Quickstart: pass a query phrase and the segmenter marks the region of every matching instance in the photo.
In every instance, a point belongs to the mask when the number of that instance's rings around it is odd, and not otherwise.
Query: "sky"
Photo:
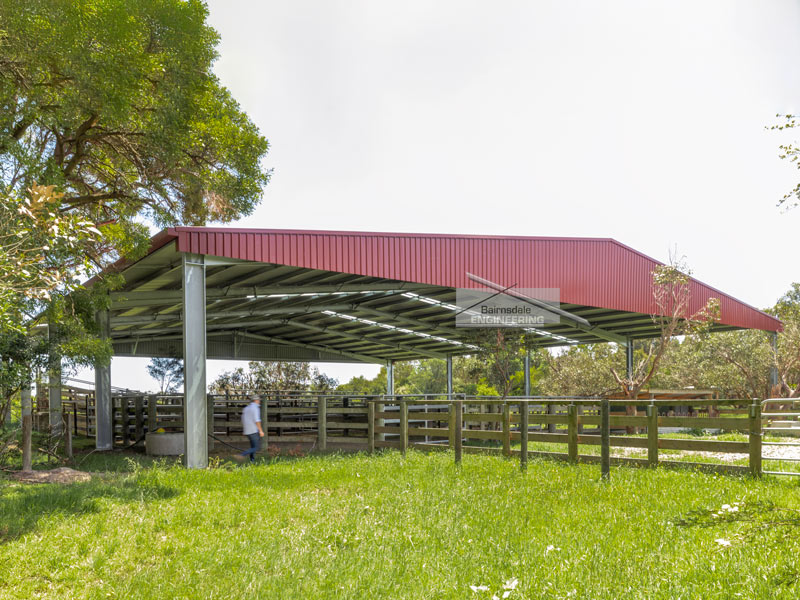
[[[560,236],[612,237],[663,262],[673,253],[685,257],[696,278],[759,308],[769,306],[800,277],[798,235],[800,209],[786,212],[775,205],[800,179],[800,171],[778,157],[778,144],[800,136],[767,130],[779,113],[800,112],[800,1],[671,0],[667,1],[578,0],[473,2],[467,1],[211,0],[210,23],[221,36],[215,72],[271,143],[265,166],[274,171],[259,209],[236,224],[243,227]],[[114,359],[112,384],[141,389],[145,359]],[[324,365],[323,369],[344,381],[356,373],[375,374],[374,365]],[[209,361],[209,379],[234,362]]]

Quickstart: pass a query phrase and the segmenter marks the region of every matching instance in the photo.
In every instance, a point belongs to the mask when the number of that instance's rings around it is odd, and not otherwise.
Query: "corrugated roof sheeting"
[[[513,237],[353,232],[233,229],[193,227],[179,227],[168,230],[168,234],[177,238],[179,251],[419,283],[454,288],[480,287],[466,277],[469,272],[504,285],[522,288],[559,288],[562,303],[599,307],[652,315],[657,309],[652,293],[651,272],[660,263],[612,239]],[[697,311],[712,297],[720,299],[721,325],[775,331],[781,327],[778,320],[713,288],[693,279],[691,283],[691,312]]]

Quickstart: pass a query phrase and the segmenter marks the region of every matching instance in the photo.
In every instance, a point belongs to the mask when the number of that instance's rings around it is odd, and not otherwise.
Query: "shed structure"
[[[125,287],[112,293],[110,311],[97,315],[104,335],[110,336],[116,356],[185,357],[185,413],[186,462],[189,467],[207,466],[206,401],[206,358],[221,359],[391,363],[398,360],[451,357],[474,351],[468,330],[455,326],[457,288],[485,289],[467,275],[476,275],[505,287],[560,289],[560,308],[577,317],[529,330],[531,340],[543,347],[610,341],[625,345],[631,340],[655,337],[660,332],[650,315],[658,311],[652,294],[651,272],[661,263],[612,239],[485,236],[185,227],[175,227],[155,235],[147,256],[135,262],[121,261],[110,268],[123,274]],[[699,310],[711,298],[718,298],[722,315],[712,330],[757,329],[775,333],[782,327],[778,319],[692,278],[690,313]],[[98,415],[97,448],[110,448],[110,369],[96,368]]]

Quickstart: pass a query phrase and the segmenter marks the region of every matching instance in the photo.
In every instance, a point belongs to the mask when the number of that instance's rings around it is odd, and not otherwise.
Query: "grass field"
[[[751,479],[658,469],[614,468],[611,483],[600,483],[598,468],[534,461],[523,475],[515,462],[492,456],[466,456],[461,469],[454,466],[451,454],[387,453],[378,455],[335,455],[275,460],[250,467],[227,465],[205,471],[189,471],[176,467],[127,463],[130,472],[107,475],[84,484],[23,486],[0,480],[0,598],[417,598],[488,599],[509,590],[509,598],[796,598],[800,593],[800,491],[795,481]]]

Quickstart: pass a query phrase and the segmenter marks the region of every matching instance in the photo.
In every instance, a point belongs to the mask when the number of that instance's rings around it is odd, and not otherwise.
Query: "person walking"
[[[262,399],[260,395],[253,395],[250,402],[244,409],[241,416],[243,432],[250,442],[250,448],[241,454],[241,461],[248,457],[252,464],[255,460],[255,454],[260,450],[261,442],[261,438],[264,437],[264,433],[261,422],[261,411],[260,407]]]

